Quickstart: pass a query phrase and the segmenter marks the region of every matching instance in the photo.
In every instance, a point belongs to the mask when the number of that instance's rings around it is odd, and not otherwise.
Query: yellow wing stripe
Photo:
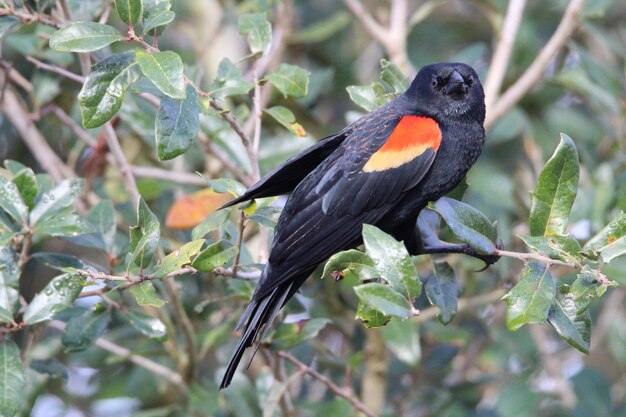
[[[439,147],[441,141],[442,135],[437,122],[433,119],[427,117],[417,116],[404,116],[400,121],[384,145],[376,152],[371,156],[363,168],[363,172],[378,172],[399,167],[413,160],[424,153],[428,149],[433,149],[435,152]]]

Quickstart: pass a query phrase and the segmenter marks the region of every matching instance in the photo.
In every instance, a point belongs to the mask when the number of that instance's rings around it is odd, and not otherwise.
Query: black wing
[[[312,171],[321,163],[343,142],[346,137],[346,132],[342,131],[336,135],[328,137],[313,145],[279,165],[248,189],[245,193],[220,208],[226,208],[242,202],[258,198],[287,194],[293,191],[298,184]]]

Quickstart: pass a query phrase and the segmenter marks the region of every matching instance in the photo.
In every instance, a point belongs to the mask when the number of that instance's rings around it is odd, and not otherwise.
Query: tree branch
[[[527,0],[511,0],[508,6],[506,14],[499,35],[499,40],[496,47],[489,66],[489,70],[485,84],[485,101],[487,112],[491,108],[497,97],[503,81],[522,17]]]
[[[329,378],[303,363],[294,356],[284,351],[278,352],[278,356],[294,364],[298,369],[319,381],[328,387],[328,389],[336,395],[346,400],[357,410],[369,417],[378,417],[375,413],[369,409],[357,398],[345,389],[338,386],[329,379]]]
[[[95,345],[113,354],[121,357],[151,372],[156,375],[164,377],[166,379],[174,385],[182,390],[185,390],[185,382],[181,375],[171,369],[140,355],[133,354],[130,350],[101,337],[96,340]],[[53,320],[48,323],[48,326],[61,331],[65,330],[66,324],[60,321]]]
[[[104,126],[106,141],[109,149],[115,161],[115,163],[120,170],[124,184],[126,185],[126,189],[130,196],[133,207],[137,207],[140,198],[140,194],[131,168],[121,147],[115,130],[110,122],[107,122]]]
[[[580,16],[586,0],[571,0],[567,7],[560,23],[552,36],[531,64],[517,81],[507,89],[505,93],[497,100],[488,113],[484,125],[487,130],[519,101],[543,76],[545,70],[550,62],[572,35],[579,25],[580,21]]]

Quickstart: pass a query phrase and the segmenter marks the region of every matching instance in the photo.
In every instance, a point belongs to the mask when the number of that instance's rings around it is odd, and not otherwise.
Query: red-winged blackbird
[[[467,246],[424,247],[416,227],[417,216],[428,203],[447,194],[459,183],[479,156],[484,142],[484,93],[476,72],[470,66],[460,63],[439,63],[422,68],[405,93],[346,127],[337,134],[326,138],[280,165],[238,198],[230,202],[226,207],[251,199],[291,193],[277,223],[268,261],[252,297],[237,326],[243,333],[231,357],[220,388],[228,387],[246,348],[261,340],[282,306],[289,300],[317,266],[336,252],[355,247],[362,243],[362,227],[364,223],[375,225],[405,243],[410,253],[462,252],[479,257]],[[489,265],[494,258],[482,257]]]

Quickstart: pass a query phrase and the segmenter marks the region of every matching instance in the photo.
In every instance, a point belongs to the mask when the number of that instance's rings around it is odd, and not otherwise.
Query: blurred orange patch
[[[210,189],[205,189],[184,197],[176,201],[170,208],[167,214],[166,221],[166,226],[173,229],[183,230],[192,228],[200,223],[210,214],[215,211],[224,204],[233,199],[233,195],[229,193],[217,193]]]

